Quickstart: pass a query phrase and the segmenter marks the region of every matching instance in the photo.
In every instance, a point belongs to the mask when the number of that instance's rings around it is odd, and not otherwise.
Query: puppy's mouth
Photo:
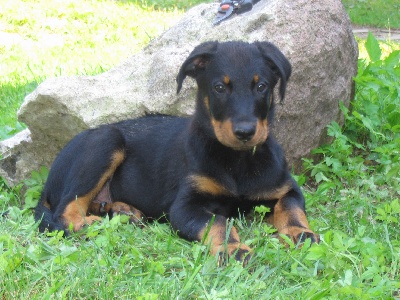
[[[235,124],[229,119],[222,121],[218,121],[212,118],[212,125],[216,136],[219,142],[227,147],[237,151],[247,151],[252,150],[254,151],[257,146],[264,143],[268,136],[268,124],[267,120],[259,120],[255,123],[247,122],[243,122]]]
[[[236,151],[255,151],[256,147],[260,144],[253,145],[245,143],[244,142],[241,146],[231,145],[224,145],[228,147]]]
[[[236,151],[243,151],[241,152],[250,151],[255,152],[258,146],[264,143],[266,139],[267,138],[257,141],[253,140],[246,142],[239,141],[239,142],[234,141],[234,142],[227,143],[227,141],[226,140],[220,141],[222,140],[219,140],[222,144]]]

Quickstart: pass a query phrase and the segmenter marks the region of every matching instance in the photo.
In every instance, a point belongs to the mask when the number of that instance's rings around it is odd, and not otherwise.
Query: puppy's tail
[[[67,232],[64,227],[59,220],[54,218],[54,215],[52,211],[45,205],[43,200],[40,200],[35,210],[35,220],[36,222],[40,222],[39,225],[39,231],[43,233],[46,229],[50,231],[59,230],[64,230],[64,234],[68,236],[68,232]]]

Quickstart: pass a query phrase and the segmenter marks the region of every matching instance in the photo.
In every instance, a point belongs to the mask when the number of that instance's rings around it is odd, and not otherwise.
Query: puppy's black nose
[[[248,122],[241,122],[237,124],[234,127],[233,131],[235,135],[240,141],[245,142],[249,141],[254,135],[256,130],[256,126],[254,123]]]

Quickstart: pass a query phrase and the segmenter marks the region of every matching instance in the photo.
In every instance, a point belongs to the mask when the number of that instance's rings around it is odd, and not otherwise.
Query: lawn
[[[375,0],[371,1],[361,0],[342,0],[342,2],[345,6],[348,13],[352,21],[357,24],[362,25],[376,26],[390,29],[391,28],[400,28],[400,2],[397,0]]]
[[[356,78],[356,93],[351,110],[341,106],[345,122],[343,126],[331,122],[327,131],[333,142],[314,150],[319,160],[304,159],[304,172],[295,175],[305,194],[311,228],[322,234],[322,242],[318,246],[307,243],[300,249],[294,245],[286,248],[271,236],[275,229],[263,222],[263,210],[256,212],[251,222],[241,218],[234,221],[243,241],[256,251],[247,267],[232,261],[219,268],[215,257],[208,255],[207,246],[182,240],[165,224],[149,224],[143,229],[127,224],[125,217],[117,217],[92,226],[66,239],[59,233],[39,234],[31,212],[47,174],[45,169],[36,171],[29,180],[11,188],[0,178],[0,212],[9,211],[0,217],[0,299],[11,299],[242,299],[400,299],[400,53],[398,44],[377,41],[372,35],[360,44],[359,72]],[[0,139],[10,136],[24,127],[16,121],[16,111],[25,96],[46,78],[59,75],[96,74],[108,69],[140,49],[150,40],[176,21],[186,8],[196,2],[174,1],[55,1],[33,0],[19,1],[5,0],[0,3]],[[395,10],[383,5],[370,13],[382,21]],[[357,8],[373,7],[374,1],[345,2],[348,12],[355,9],[349,6],[357,3]]]

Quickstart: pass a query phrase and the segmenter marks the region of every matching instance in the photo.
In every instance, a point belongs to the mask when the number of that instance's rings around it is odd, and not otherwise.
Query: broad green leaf
[[[381,56],[382,53],[380,48],[379,43],[372,33],[370,32],[369,32],[367,40],[365,44],[366,49],[371,60],[372,61],[374,62],[380,60]]]
[[[389,54],[387,58],[385,58],[384,62],[387,67],[392,68],[393,68],[399,65],[400,63],[400,50],[396,50],[398,51],[393,51],[393,52]]]

